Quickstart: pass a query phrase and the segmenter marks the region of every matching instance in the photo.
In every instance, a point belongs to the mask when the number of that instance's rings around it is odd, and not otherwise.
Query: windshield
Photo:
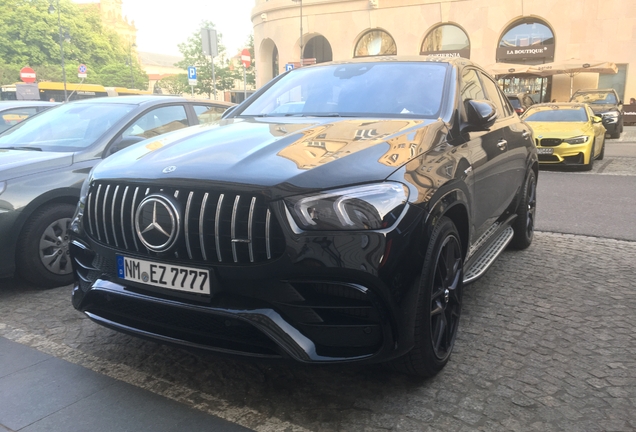
[[[516,97],[508,97],[508,99],[513,107],[513,108],[518,109],[522,108],[521,104],[518,98]]]
[[[447,65],[438,63],[408,62],[387,62],[385,63],[362,63],[322,66],[296,70],[283,77],[238,115],[242,116],[332,116],[437,117],[440,112]]]
[[[543,107],[541,108],[530,108],[527,113],[523,118],[526,122],[587,122],[588,120],[586,112],[583,107],[575,108],[547,108]]]
[[[103,133],[119,121],[128,113],[134,109],[134,105],[100,103],[96,104],[83,103],[79,104],[69,103],[50,109],[19,124],[0,135],[0,148],[15,147],[21,147],[46,151],[77,151],[89,147],[99,139]]]
[[[587,93],[578,93],[574,95],[571,101],[579,103],[598,104],[616,104],[617,100],[615,94],[612,92],[591,92]]]

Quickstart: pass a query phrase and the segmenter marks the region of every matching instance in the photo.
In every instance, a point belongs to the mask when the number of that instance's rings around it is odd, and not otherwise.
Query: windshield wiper
[[[0,149],[22,150],[33,151],[42,151],[42,148],[38,147],[30,146],[11,146],[9,147],[0,147]]]

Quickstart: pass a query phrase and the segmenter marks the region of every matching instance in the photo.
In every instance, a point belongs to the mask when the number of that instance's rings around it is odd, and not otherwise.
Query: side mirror
[[[465,102],[465,107],[467,115],[469,126],[471,130],[488,130],[495,122],[498,117],[496,107],[490,101],[482,100],[470,100]]]
[[[602,122],[602,118],[598,116],[593,116],[593,123],[600,123]]]
[[[108,151],[107,157],[132,145],[147,139],[143,137],[131,135],[132,136],[127,136],[123,138],[118,138],[111,146]]]

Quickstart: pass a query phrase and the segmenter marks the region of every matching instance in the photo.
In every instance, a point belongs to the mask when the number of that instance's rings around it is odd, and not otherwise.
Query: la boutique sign
[[[510,60],[517,59],[547,58],[552,59],[554,55],[554,45],[534,45],[536,46],[518,47],[501,47],[497,48],[497,58]]]

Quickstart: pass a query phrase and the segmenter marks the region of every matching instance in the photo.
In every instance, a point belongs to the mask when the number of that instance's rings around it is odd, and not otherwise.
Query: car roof
[[[0,101],[0,110],[2,110],[19,107],[47,106],[56,106],[60,103],[35,100],[31,101],[27,100],[13,100],[11,101]]]
[[[419,56],[393,55],[391,56],[379,56],[357,57],[352,59],[335,61],[317,64],[309,66],[304,66],[303,69],[309,67],[319,67],[331,65],[365,63],[409,62],[428,63],[445,63],[458,66],[475,65],[475,64],[466,58],[458,57],[448,57],[436,55],[421,55]]]
[[[192,102],[230,107],[236,104],[229,102],[204,99],[189,99],[177,96],[151,95],[131,95],[129,96],[124,96],[102,97],[78,100],[71,102],[77,104],[118,104],[141,105],[151,105],[164,103],[187,102]]]
[[[587,105],[583,103],[567,102],[550,102],[548,103],[535,104],[528,108],[537,109],[545,108],[560,109],[584,108]]]
[[[607,88],[603,89],[580,89],[575,92],[575,94],[578,93],[583,93],[602,92],[616,92],[615,89],[611,88]]]

